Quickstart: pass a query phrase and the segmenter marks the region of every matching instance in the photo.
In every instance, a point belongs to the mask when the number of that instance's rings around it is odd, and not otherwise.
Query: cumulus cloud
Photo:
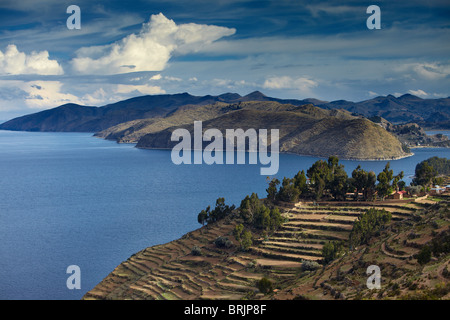
[[[318,84],[316,81],[303,77],[293,78],[289,76],[274,76],[266,79],[263,85],[263,88],[270,89],[292,89],[297,90],[302,93],[308,94],[312,92],[310,90],[318,86]]]
[[[77,57],[72,60],[72,65],[75,71],[84,74],[116,74],[141,71],[160,71],[164,69],[171,57],[175,54],[184,54],[201,51],[202,49],[220,38],[234,34],[237,30],[224,27],[209,25],[202,25],[193,23],[177,25],[174,21],[167,18],[161,13],[160,14],[151,16],[149,23],[144,23],[142,28],[139,34],[131,34],[121,40],[109,45],[102,46],[86,47],[82,48],[77,51]]]
[[[37,74],[40,75],[61,75],[64,73],[62,68],[56,60],[50,60],[48,51],[37,52],[33,51],[30,55],[19,51],[16,45],[10,44],[7,47],[4,53],[0,50],[0,74],[5,75]]]
[[[31,81],[29,82],[24,82],[21,86],[22,90],[26,92],[28,95],[25,99],[25,103],[29,108],[38,109],[42,109],[50,107],[48,106],[55,107],[63,104],[70,103],[83,103],[77,96],[69,93],[62,92],[63,83],[59,81]]]

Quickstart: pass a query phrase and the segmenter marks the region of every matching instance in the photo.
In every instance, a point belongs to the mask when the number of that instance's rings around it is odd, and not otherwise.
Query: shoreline
[[[391,161],[400,160],[406,158],[411,157],[415,155],[414,153],[410,153],[403,156],[396,157],[390,158],[371,158],[367,159],[363,158],[342,158],[338,156],[339,160],[358,161]],[[299,156],[304,157],[321,158],[326,159],[332,155],[327,156],[321,155],[302,154],[291,152],[282,151],[277,153],[282,154],[286,154]],[[143,147],[139,147],[135,146],[136,148],[144,150],[168,150],[166,151],[173,150],[170,148],[161,148]],[[190,149],[190,151],[203,151],[203,149]],[[219,151],[225,152],[227,151],[221,150],[216,150]],[[244,152],[248,153],[251,151],[246,151]],[[133,143],[124,143],[127,144],[131,144]],[[137,145],[135,142],[134,144]]]

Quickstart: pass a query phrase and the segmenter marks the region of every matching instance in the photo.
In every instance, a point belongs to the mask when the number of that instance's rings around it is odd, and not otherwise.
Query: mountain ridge
[[[344,100],[338,100],[329,102],[311,98],[301,100],[295,99],[282,99],[269,97],[257,90],[244,96],[230,92],[215,96],[208,95],[202,96],[195,96],[188,93],[153,95],[148,95],[136,97],[99,107],[87,106],[85,107],[97,109],[82,109],[83,105],[69,104],[12,119],[0,125],[0,129],[5,130],[28,131],[51,131],[98,132],[123,122],[153,117],[163,117],[180,107],[188,105],[205,105],[217,102],[232,103],[251,101],[271,101],[286,104],[299,105],[312,104],[324,109],[344,109],[350,112],[368,117],[380,116],[394,123],[400,123],[415,122],[426,128],[445,129],[450,129],[450,98],[430,99],[423,99],[407,93],[397,98],[392,95],[376,97],[372,99],[355,102]],[[74,109],[78,114],[73,114]]]

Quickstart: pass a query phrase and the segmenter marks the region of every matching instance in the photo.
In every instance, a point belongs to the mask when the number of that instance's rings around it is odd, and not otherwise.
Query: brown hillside
[[[203,121],[203,129],[216,128],[225,134],[226,129],[279,129],[280,139],[280,152],[326,157],[334,155],[342,159],[395,159],[409,155],[402,150],[402,146],[398,139],[383,128],[366,119],[354,117],[344,112],[334,110],[328,111],[309,105],[297,107],[290,105],[284,105],[274,102],[250,102],[243,106],[237,105],[228,112],[220,116]],[[159,131],[155,130],[156,122],[146,128],[152,128],[152,133],[145,135],[138,141],[137,148],[171,148],[177,143],[170,141],[171,134],[175,129],[180,127],[188,129],[193,137],[193,122],[191,117],[184,125],[178,125]],[[161,119],[159,124],[167,119]]]

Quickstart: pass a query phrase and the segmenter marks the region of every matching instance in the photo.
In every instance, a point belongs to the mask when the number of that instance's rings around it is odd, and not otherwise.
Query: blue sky
[[[167,0],[163,1],[141,0],[128,2],[112,0],[87,1],[83,0],[0,0],[0,119],[5,120],[17,116],[55,107],[68,102],[100,106],[138,95],[187,92],[196,95],[216,94],[235,92],[244,95],[257,89],[270,96],[301,99],[311,97],[329,101],[341,99],[360,101],[380,95],[412,93],[423,98],[450,97],[450,4],[446,1],[305,1],[285,0],[269,1],[199,0],[183,1]],[[67,7],[74,4],[81,8],[81,30],[70,30],[66,28]],[[367,7],[374,4],[381,8],[381,30],[370,30],[366,27]]]

